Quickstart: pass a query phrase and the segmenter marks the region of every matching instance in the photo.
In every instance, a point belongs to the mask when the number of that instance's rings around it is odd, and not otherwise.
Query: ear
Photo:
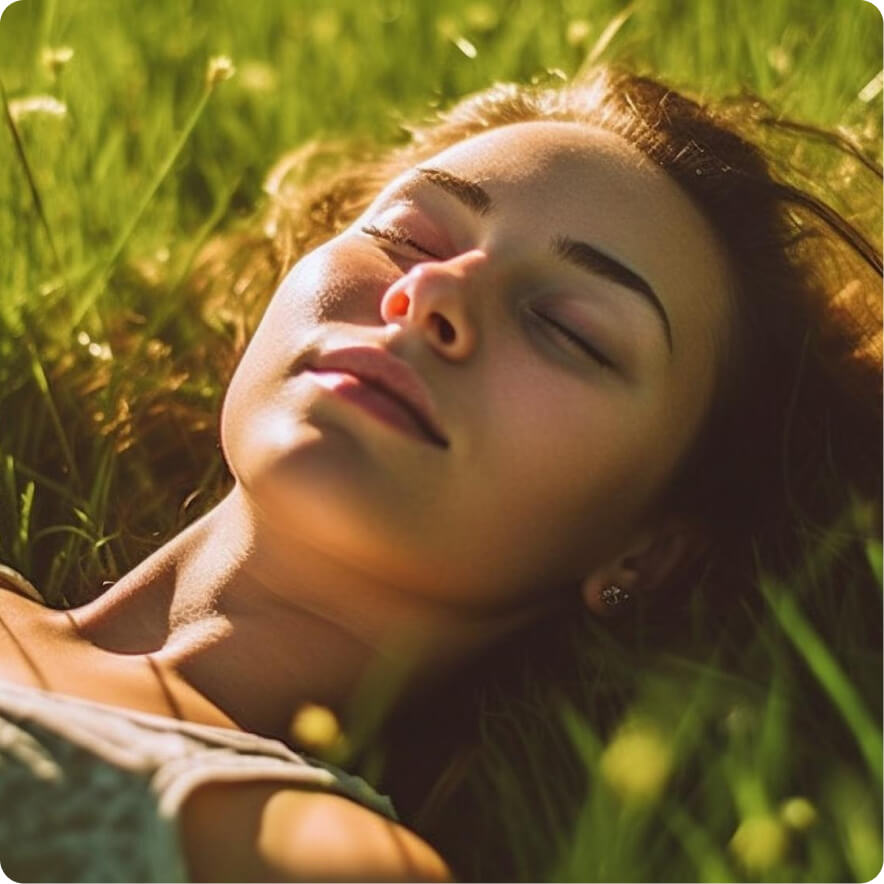
[[[668,519],[655,529],[641,532],[620,555],[607,565],[599,568],[586,576],[581,585],[581,594],[589,609],[597,614],[612,614],[624,598],[623,593],[630,597],[652,593],[663,584],[677,567],[696,557],[707,545],[701,531],[682,519]],[[622,592],[611,591],[610,587],[615,587]]]

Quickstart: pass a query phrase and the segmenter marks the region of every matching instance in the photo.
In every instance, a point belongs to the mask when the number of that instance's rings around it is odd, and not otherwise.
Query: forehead
[[[534,121],[507,125],[459,142],[420,165],[443,169],[478,182],[490,193],[496,209],[513,227],[545,237],[562,234],[587,242],[612,256],[651,283],[677,326],[679,314],[696,310],[698,299],[708,307],[707,319],[719,326],[732,287],[727,254],[701,212],[668,174],[622,137],[587,124],[563,121]]]
[[[579,229],[560,231],[569,234],[592,233],[598,244],[613,245],[621,240],[643,245],[645,269],[666,275],[680,251],[691,245],[710,260],[710,270],[726,273],[726,258],[709,225],[695,205],[668,174],[622,137],[586,124],[562,121],[538,121],[512,124],[469,138],[443,151],[422,165],[437,165],[482,183],[501,206],[530,206],[532,220],[559,228],[568,221]]]
[[[636,148],[617,135],[592,125],[567,121],[529,121],[502,126],[464,140],[442,151],[438,156],[474,169],[477,174],[482,174],[482,168],[495,177],[524,184],[541,176],[559,171],[559,167],[569,167],[573,173],[578,165],[588,164],[602,173],[618,173],[628,178],[638,172],[641,177],[653,178],[660,171]]]

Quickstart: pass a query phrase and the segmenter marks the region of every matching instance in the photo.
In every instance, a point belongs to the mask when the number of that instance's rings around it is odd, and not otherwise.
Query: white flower
[[[61,118],[67,116],[67,108],[66,104],[49,95],[35,95],[9,100],[9,112],[15,122],[26,116],[35,115],[43,115]]]
[[[212,86],[229,79],[235,74],[236,69],[230,57],[221,55],[210,58],[207,66],[206,77],[207,83]]]
[[[74,55],[73,47],[65,46],[60,47],[47,47],[42,50],[41,57],[41,63],[53,76],[57,76],[60,71],[70,62]]]

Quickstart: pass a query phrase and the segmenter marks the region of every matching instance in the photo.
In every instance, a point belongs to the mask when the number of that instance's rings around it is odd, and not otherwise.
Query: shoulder
[[[276,856],[285,868],[293,865],[302,880],[409,881],[449,881],[451,877],[444,863],[432,847],[407,828],[345,797],[329,793],[284,789],[277,792],[268,802],[265,838],[268,856]]]
[[[433,847],[407,828],[341,795],[318,790],[263,782],[215,783],[199,788],[187,801],[182,812],[182,834],[192,881],[245,880],[316,881],[453,881],[452,873]]]

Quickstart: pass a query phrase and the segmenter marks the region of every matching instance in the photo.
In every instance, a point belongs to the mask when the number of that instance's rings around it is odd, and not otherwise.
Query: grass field
[[[26,574],[55,607],[84,603],[213,504],[227,481],[215,432],[225,369],[213,356],[215,344],[233,335],[223,318],[202,316],[186,285],[194,257],[211,236],[242,221],[261,203],[263,177],[282,152],[315,137],[401,141],[403,124],[495,81],[568,78],[590,59],[627,61],[712,97],[747,86],[793,117],[848,131],[881,161],[881,14],[862,0],[647,0],[630,4],[594,0],[253,2],[194,0],[20,0],[0,21],[0,77],[5,91],[0,160],[0,559]],[[489,788],[509,797],[492,847],[524,880],[691,880],[862,881],[875,877],[882,865],[881,566],[878,501],[861,501],[812,548],[790,587],[765,583],[766,614],[737,668],[720,662],[727,654],[669,656],[655,673],[629,673],[634,696],[625,728],[602,737],[588,713],[561,707],[561,724],[586,766],[587,798],[568,837],[550,842],[534,819],[548,809],[520,804],[519,774],[502,763]],[[233,76],[206,81],[207,66],[220,56],[231,59]],[[629,659],[612,646],[608,665],[629,668]],[[494,880],[494,856],[475,866]],[[556,804],[555,783],[544,800]]]

